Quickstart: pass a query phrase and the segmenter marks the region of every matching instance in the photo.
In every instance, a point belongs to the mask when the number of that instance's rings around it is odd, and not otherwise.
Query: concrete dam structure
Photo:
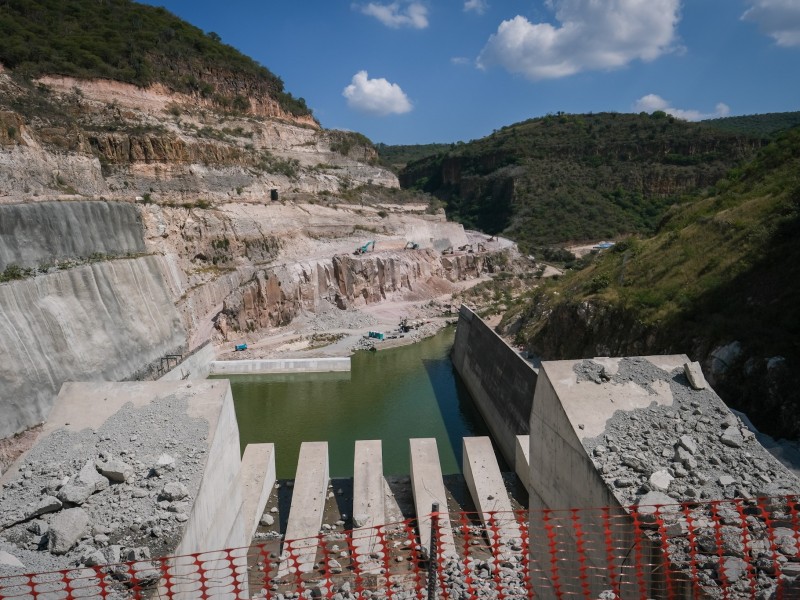
[[[745,560],[757,560],[767,540],[765,518],[750,520],[746,527],[737,522],[736,535],[752,536],[754,547],[750,552],[728,545],[718,551],[721,567],[693,567],[676,559],[689,543],[689,533],[714,537],[716,513],[712,503],[685,515],[671,508],[663,518],[670,532],[668,543],[657,530],[639,541],[641,523],[654,523],[655,505],[673,505],[680,502],[713,503],[760,497],[779,498],[800,492],[800,480],[759,444],[754,435],[724,404],[705,381],[697,365],[683,355],[542,362],[538,376],[523,359],[470,310],[462,306],[453,354],[454,364],[492,428],[496,443],[505,455],[518,434],[529,433],[530,479],[528,483],[532,564],[547,582],[553,596],[566,592],[559,582],[581,580],[586,587],[581,591],[595,597],[619,585],[612,574],[624,572],[625,558],[610,564],[607,547],[638,549],[647,557],[646,564],[668,564],[667,576],[661,568],[640,570],[642,594],[664,593],[667,587],[679,597],[714,596],[729,585],[747,595],[756,590],[744,581]],[[575,510],[593,511],[600,506],[617,524],[604,540],[601,520],[580,524]],[[549,510],[573,514],[568,526],[554,528]],[[510,415],[523,403],[530,407],[528,426],[521,424]],[[552,558],[552,548],[558,547],[565,561],[557,569]],[[784,581],[772,579],[763,583],[763,589],[772,590]]]
[[[0,439],[44,421],[63,381],[116,381],[139,378],[154,372],[154,363],[167,354],[181,354],[186,346],[186,334],[161,274],[163,266],[159,257],[150,256],[141,258],[106,261],[0,285],[0,397]]]

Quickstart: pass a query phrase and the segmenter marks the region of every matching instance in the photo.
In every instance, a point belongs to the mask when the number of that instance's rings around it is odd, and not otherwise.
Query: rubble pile
[[[656,395],[653,384],[659,380],[668,384],[675,401],[670,407],[653,403],[648,408],[616,412],[607,422],[604,435],[582,440],[600,474],[623,506],[640,505],[639,516],[659,545],[666,535],[669,558],[675,567],[697,570],[693,577],[714,598],[722,583],[735,596],[768,598],[777,588],[779,575],[783,585],[800,585],[800,521],[798,517],[800,481],[758,443],[754,434],[723,403],[690,366],[668,373],[642,358],[622,358],[616,371],[587,359],[574,367],[580,381],[622,385],[633,382]],[[699,503],[688,512],[675,505],[662,509],[663,525],[656,526],[652,506],[695,501]],[[767,506],[760,505],[756,498],[768,498]],[[731,502],[707,504],[715,500]],[[785,497],[795,495],[792,502]]]
[[[207,453],[208,422],[187,415],[187,400],[167,395],[139,408],[128,403],[96,430],[71,431],[62,427],[39,441],[25,458],[15,478],[5,483],[0,496],[0,576],[144,560],[172,553],[179,543],[194,500],[192,492],[199,488]]]

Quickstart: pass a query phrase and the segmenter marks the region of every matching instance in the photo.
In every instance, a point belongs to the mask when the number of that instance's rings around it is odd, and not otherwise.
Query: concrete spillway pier
[[[298,569],[302,572],[308,572],[313,569],[319,541],[317,537],[322,525],[329,477],[328,446],[327,442],[304,442],[301,447],[289,516],[284,539],[290,543],[292,560],[284,560],[279,570],[279,577]]]
[[[385,524],[385,483],[383,475],[381,440],[355,441],[353,493],[353,542],[359,554],[367,556],[384,551],[375,528]]]
[[[455,546],[449,516],[447,510],[447,500],[438,453],[436,438],[419,438],[410,440],[411,472],[412,488],[421,544],[425,552],[429,550],[431,537],[431,514],[433,504],[439,504],[439,529],[441,536],[439,547],[445,555],[455,554]]]
[[[463,470],[467,485],[485,528],[486,534],[490,541],[496,536],[500,545],[511,546],[521,535],[494,451],[490,437],[463,438]]]
[[[247,527],[248,540],[253,538],[260,519],[276,481],[275,444],[267,443],[265,444],[248,444],[242,457],[241,470],[244,521]]]

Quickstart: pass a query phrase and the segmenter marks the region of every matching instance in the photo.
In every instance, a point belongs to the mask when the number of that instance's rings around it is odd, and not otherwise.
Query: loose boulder
[[[112,459],[106,462],[97,461],[96,466],[98,471],[107,478],[112,481],[122,483],[132,477],[134,473],[134,470],[132,466],[118,459]]]
[[[81,508],[73,508],[62,511],[51,520],[49,531],[49,549],[52,554],[65,554],[77,543],[88,529],[89,523],[89,517],[86,511]]]

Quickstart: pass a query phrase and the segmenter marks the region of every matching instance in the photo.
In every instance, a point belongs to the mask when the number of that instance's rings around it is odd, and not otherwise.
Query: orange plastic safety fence
[[[361,598],[399,600],[427,598],[430,574],[438,599],[487,598],[499,600],[538,597],[571,598],[800,598],[800,500],[796,495],[754,499],[735,499],[646,507],[551,510],[450,514],[451,536],[437,535],[435,561],[421,545],[417,520],[349,531],[332,531],[312,538],[285,541],[273,540],[249,547],[33,574],[0,576],[0,600],[68,600],[86,598],[240,599]]]

